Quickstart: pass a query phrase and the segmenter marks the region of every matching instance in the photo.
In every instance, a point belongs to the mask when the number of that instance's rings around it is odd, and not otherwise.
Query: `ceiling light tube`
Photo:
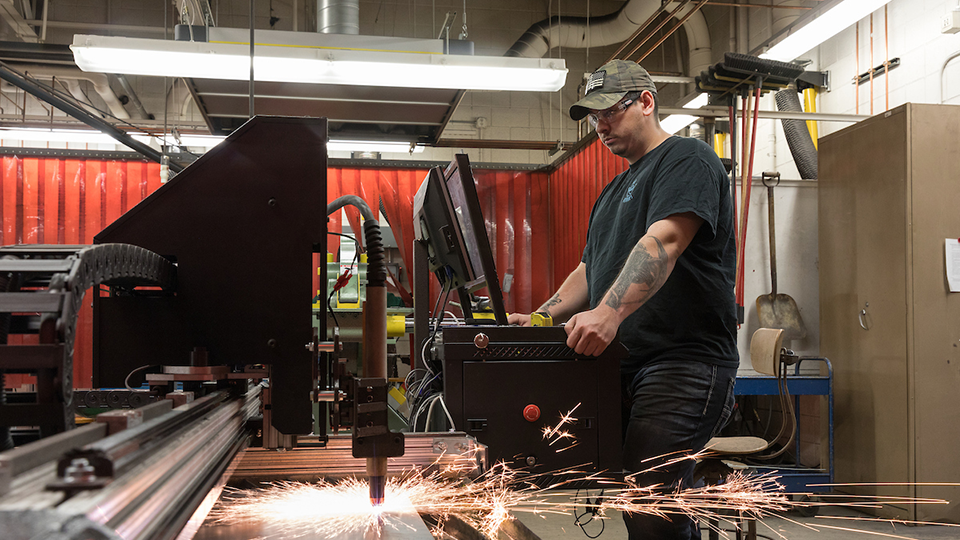
[[[563,59],[552,59],[471,56],[285,46],[256,45],[253,72],[257,81],[478,90],[556,91],[563,87],[567,72]],[[248,80],[250,73],[249,47],[245,44],[173,41],[165,40],[83,35],[76,35],[72,47],[76,63],[84,71],[138,75],[237,80]]]
[[[13,140],[26,142],[57,143],[94,144],[121,144],[116,140],[102,132],[86,130],[56,130],[23,128],[25,129],[0,129],[0,140],[8,141]]]
[[[84,130],[25,128],[0,128],[0,140],[14,140],[23,142],[93,144],[111,144],[116,145],[123,144],[103,132]],[[205,135],[181,135],[178,143],[171,135],[167,135],[168,139],[168,144],[192,147],[212,148],[222,141],[224,137]],[[145,144],[155,143],[159,145],[162,139],[148,134],[129,134],[132,138]]]
[[[109,144],[121,144],[108,135],[100,132],[89,130],[60,130],[21,128],[0,128],[0,140],[39,143]],[[407,154],[424,152],[424,147],[413,142],[403,141],[368,141],[346,140],[330,140],[327,144],[327,151],[360,152],[399,153]],[[211,135],[180,135],[178,140],[168,133],[166,140],[168,145],[210,149],[223,141],[226,137]],[[161,144],[164,139],[160,136],[155,137],[147,134],[131,134],[131,137],[145,144]]]
[[[805,25],[793,32],[760,56],[762,58],[788,62],[811,50],[868,15],[887,4],[891,0],[844,0]]]
[[[696,121],[700,117],[689,115],[678,115],[674,114],[667,117],[660,122],[662,128],[668,133],[672,135]],[[704,93],[699,93],[681,107],[687,109],[698,109],[706,105],[708,101],[708,94]]]
[[[414,153],[420,153],[424,151],[424,147],[415,143],[399,141],[395,142],[391,141],[361,141],[339,140],[328,140],[327,145],[327,151],[362,152],[395,153],[401,153],[405,154]]]

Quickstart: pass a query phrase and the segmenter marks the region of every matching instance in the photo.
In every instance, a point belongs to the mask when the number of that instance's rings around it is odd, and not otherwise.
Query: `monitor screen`
[[[486,287],[489,297],[489,303],[498,324],[506,324],[506,316],[498,277],[468,157],[464,154],[457,154],[444,171],[432,169],[416,195],[414,204],[417,239],[427,244],[430,268],[442,283],[461,291],[461,304],[465,301],[468,293]]]
[[[470,265],[474,278],[466,287],[472,291],[485,285],[485,278],[478,237],[481,236],[488,245],[485,224],[482,220],[476,224],[481,234],[474,230],[474,222],[470,217],[470,211],[459,167],[448,168],[444,175],[454,213],[460,228],[463,237],[466,263]]]

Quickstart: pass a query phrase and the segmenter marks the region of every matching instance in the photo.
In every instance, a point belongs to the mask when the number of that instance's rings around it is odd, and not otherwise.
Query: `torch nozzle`
[[[386,482],[386,476],[369,476],[369,493],[371,504],[374,506],[378,506],[382,505],[384,501]]]

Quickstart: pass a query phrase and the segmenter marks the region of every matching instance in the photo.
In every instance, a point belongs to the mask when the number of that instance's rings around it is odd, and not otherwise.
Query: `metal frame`
[[[88,288],[104,283],[129,289],[139,286],[160,287],[169,293],[176,287],[176,269],[172,263],[156,254],[137,246],[112,244],[99,246],[19,245],[0,248],[0,272],[4,277],[0,295],[0,316],[10,321],[10,333],[39,333],[39,344],[26,346],[7,345],[7,330],[0,337],[0,368],[3,372],[35,374],[37,378],[37,391],[33,403],[0,403],[0,426],[40,426],[43,437],[72,428],[74,424],[73,355],[75,331],[82,300]],[[31,292],[17,292],[26,288]]]
[[[149,295],[94,297],[94,387],[122,386],[125,374],[144,364],[190,365],[190,352],[200,346],[208,351],[209,365],[271,364],[271,385],[284,390],[272,396],[273,425],[286,435],[311,433],[312,354],[304,346],[312,341],[313,254],[326,252],[326,156],[327,124],[324,118],[256,117],[94,237],[95,243],[124,243],[139,245],[178,262],[178,286],[175,298]]]
[[[786,378],[788,391],[795,401],[795,409],[799,426],[799,396],[808,395],[826,396],[828,400],[828,469],[806,469],[798,467],[757,466],[756,470],[762,473],[772,472],[789,493],[809,493],[819,491],[829,491],[830,487],[818,490],[809,486],[819,484],[832,484],[834,477],[834,413],[833,370],[831,362],[825,356],[815,358],[802,358],[795,366],[794,374]],[[737,376],[734,391],[735,395],[770,396],[780,395],[776,377],[768,376]],[[800,375],[800,368],[803,361],[823,362],[827,375]],[[795,442],[795,451],[799,461],[800,441],[798,436]]]

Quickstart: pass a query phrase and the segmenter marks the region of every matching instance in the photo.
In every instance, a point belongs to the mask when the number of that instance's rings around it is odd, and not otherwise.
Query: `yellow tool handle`
[[[552,316],[545,312],[535,312],[530,314],[531,320],[531,326],[553,326],[553,321]]]

